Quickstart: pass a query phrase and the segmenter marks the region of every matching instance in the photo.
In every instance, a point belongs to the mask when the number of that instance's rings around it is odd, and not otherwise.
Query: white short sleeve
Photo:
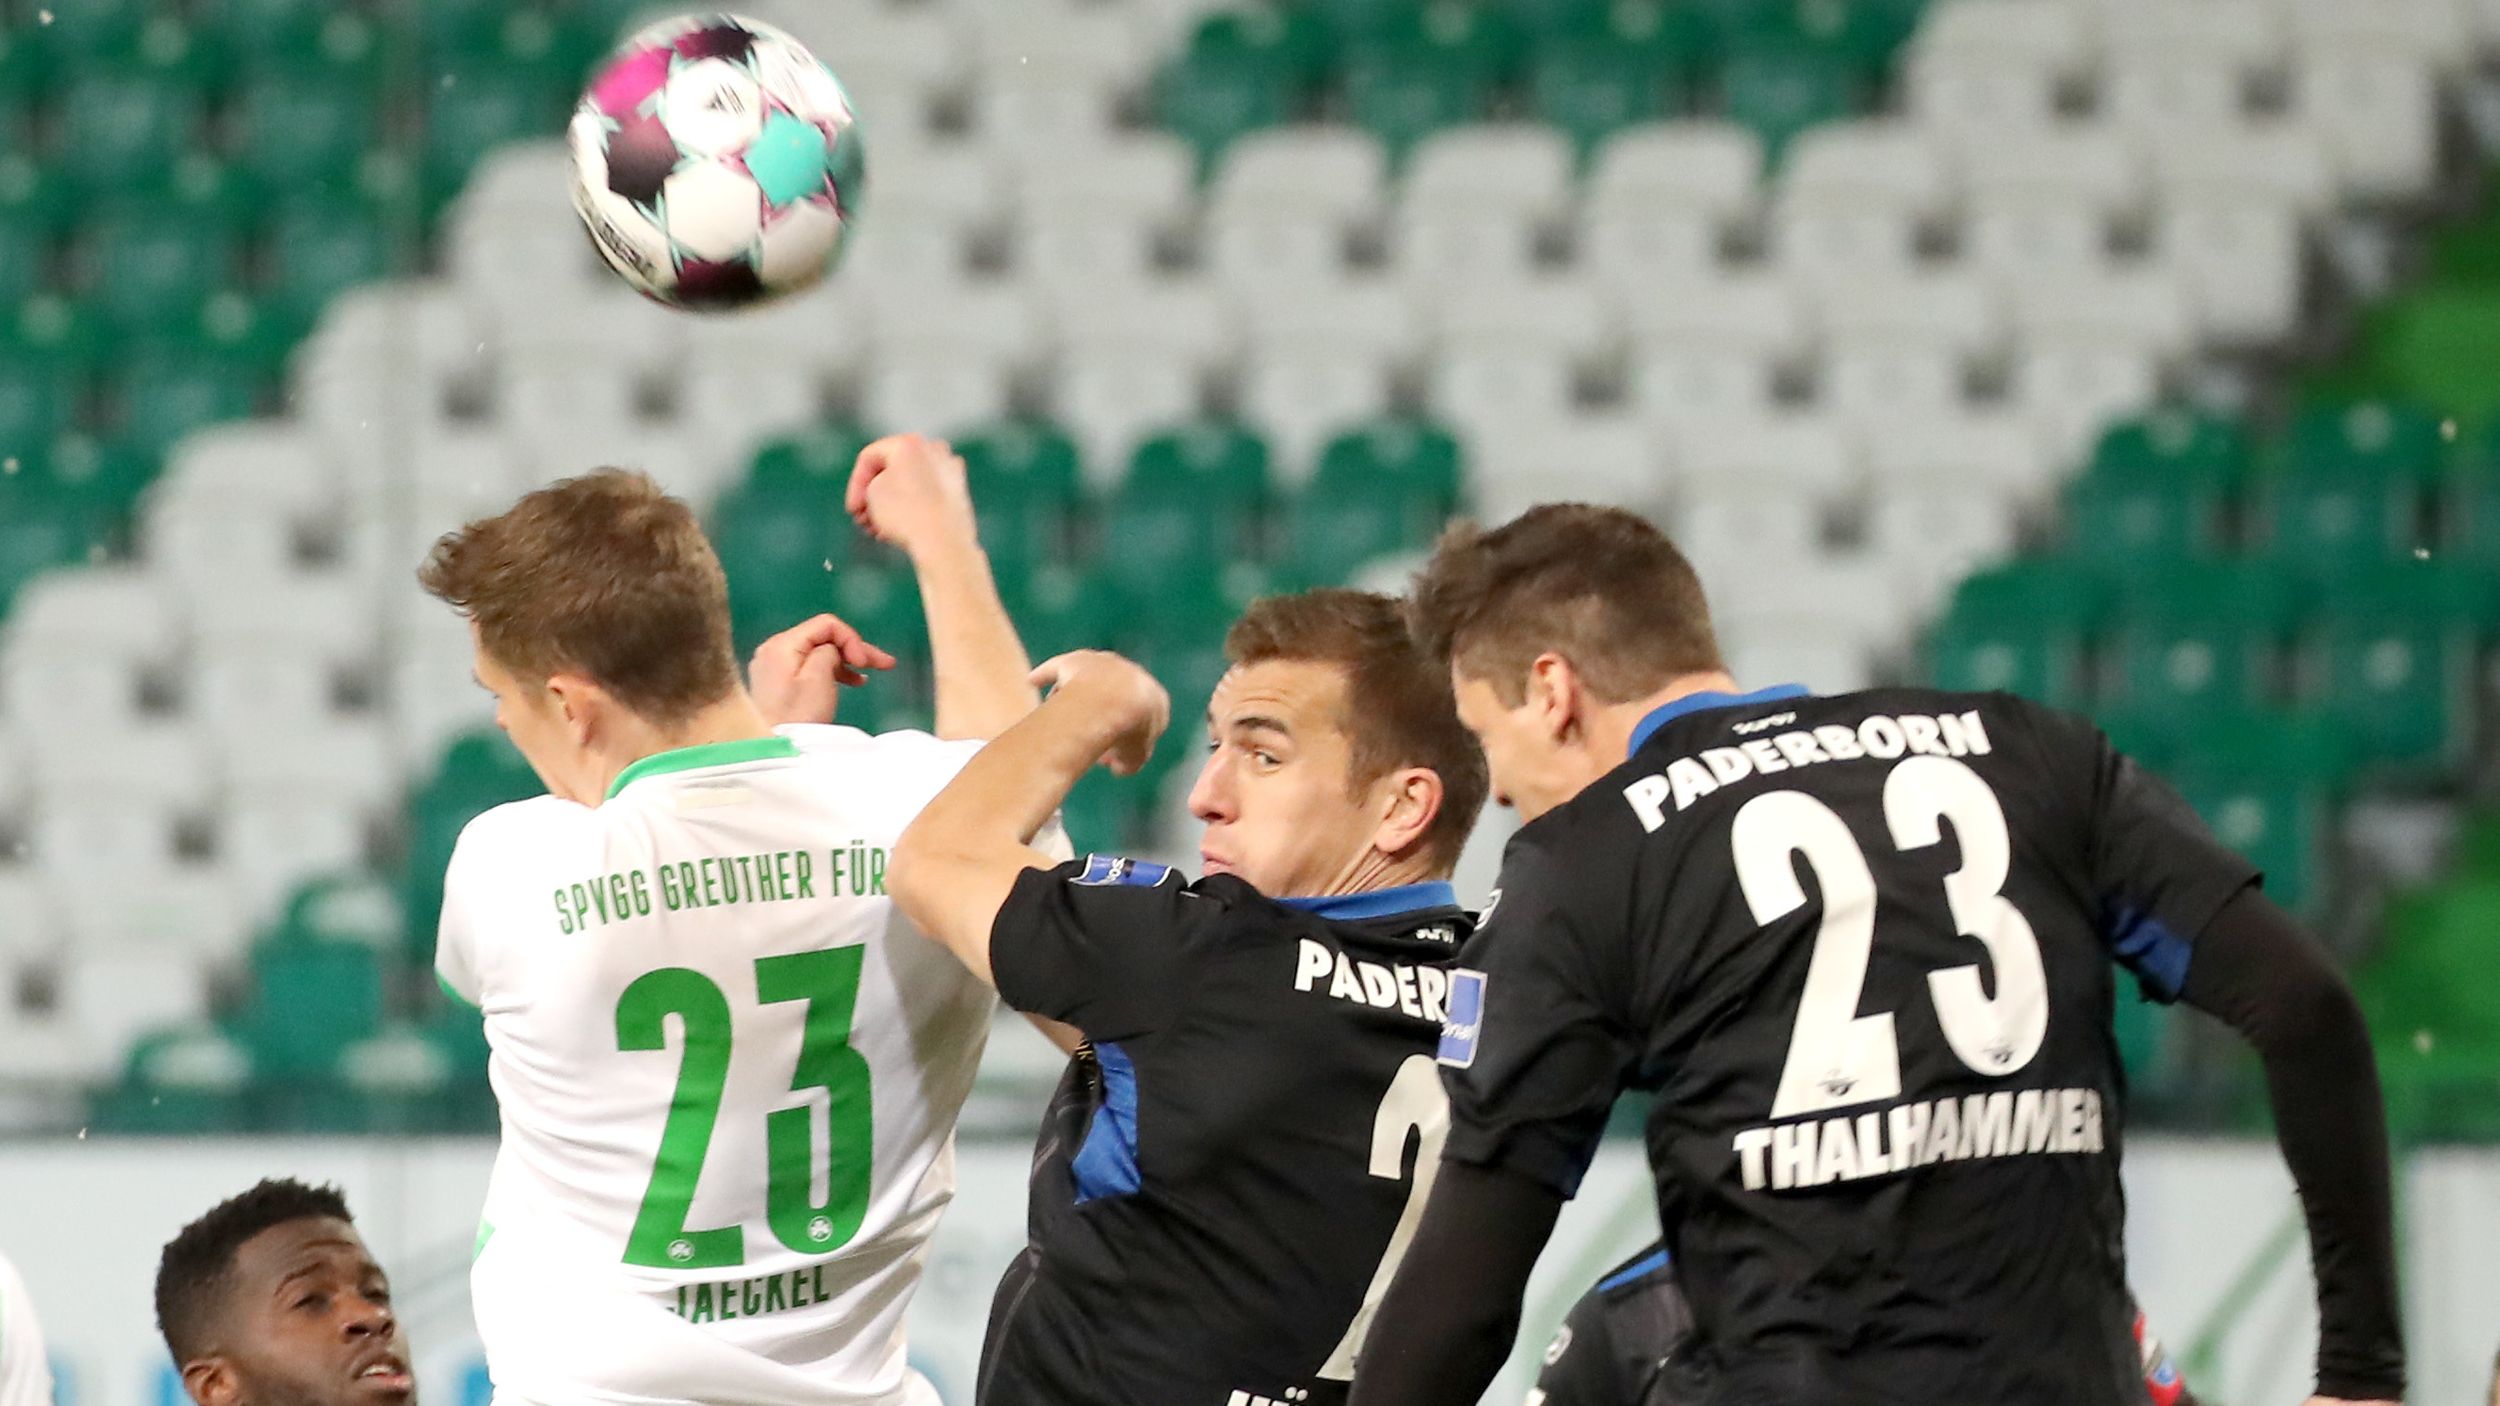
[[[53,1382],[44,1340],[23,1281],[6,1259],[0,1259],[0,1406],[52,1406]]]
[[[508,927],[518,913],[538,910],[524,907],[527,883],[547,870],[542,858],[593,813],[586,808],[548,795],[496,807],[474,818],[462,831],[447,869],[437,936],[436,973],[445,990],[474,1007],[484,1009],[493,986],[499,922]]]

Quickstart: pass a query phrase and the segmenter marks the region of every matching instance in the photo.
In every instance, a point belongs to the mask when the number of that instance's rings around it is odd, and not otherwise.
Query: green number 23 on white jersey
[[[768,1114],[763,1130],[768,1158],[767,1220],[780,1243],[801,1253],[826,1253],[848,1243],[864,1219],[871,1191],[872,1105],[868,1062],[848,1044],[866,948],[851,947],[762,958],[754,963],[759,1002],[807,1001],[801,1049],[791,1087],[800,1093],[822,1088],[829,1098],[824,1202],[815,1201],[814,1111],[805,1105]],[[745,1263],[743,1226],[689,1229],[687,1223],[706,1154],[715,1133],[730,1065],[732,1038],[731,1006],[717,983],[688,968],[663,968],[638,977],[620,996],[616,1012],[618,1048],[626,1053],[665,1050],[667,1016],[683,1022],[683,1048],[677,1081],[648,1187],[629,1235],[623,1260],[630,1264],[664,1268],[721,1268]]]

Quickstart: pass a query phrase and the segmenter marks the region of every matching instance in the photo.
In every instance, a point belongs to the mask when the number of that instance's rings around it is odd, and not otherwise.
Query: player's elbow
[[[886,879],[887,892],[908,917],[925,924],[944,882],[939,876],[946,866],[946,848],[941,838],[917,822],[903,831],[889,857]]]

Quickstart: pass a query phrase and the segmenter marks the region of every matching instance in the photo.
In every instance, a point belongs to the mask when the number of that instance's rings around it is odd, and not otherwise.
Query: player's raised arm
[[[902,549],[913,562],[929,630],[935,674],[937,735],[952,739],[993,739],[1034,709],[1031,661],[999,597],[986,554],[980,544],[963,462],[946,443],[910,434],[881,438],[861,452],[847,491],[846,507],[865,532]]]
[[[1052,660],[1030,674],[1032,683],[1052,688],[1049,698],[977,754],[902,833],[887,873],[888,891],[915,926],[956,954],[973,973],[994,985],[989,945],[992,929],[1018,876],[1028,869],[1050,869],[1056,862],[1031,844],[1080,777],[1099,760],[1126,776],[1143,765],[1169,719],[1169,696],[1142,668],[1112,653],[1083,651]]]

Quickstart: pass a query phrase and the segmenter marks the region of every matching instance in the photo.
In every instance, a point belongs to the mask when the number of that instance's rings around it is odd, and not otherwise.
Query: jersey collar
[[[1668,724],[1684,716],[1703,711],[1799,698],[1810,696],[1810,690],[1801,685],[1783,684],[1748,693],[1735,694],[1712,691],[1694,693],[1676,699],[1647,714],[1632,732],[1626,755],[1637,754],[1656,733]]]
[[[1444,881],[1432,881],[1346,895],[1280,898],[1280,904],[1324,918],[1339,921],[1369,920],[1434,909],[1458,907],[1454,885]]]
[[[619,773],[607,790],[606,797],[612,799],[630,784],[650,776],[690,770],[801,756],[799,747],[785,736],[768,737],[691,746],[660,752],[638,760]]]

